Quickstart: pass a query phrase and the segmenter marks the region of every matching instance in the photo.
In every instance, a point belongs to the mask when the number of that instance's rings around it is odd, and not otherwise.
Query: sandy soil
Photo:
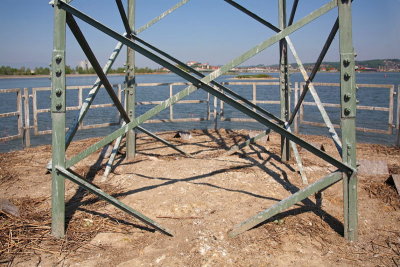
[[[143,213],[174,232],[174,236],[170,237],[155,231],[96,197],[81,190],[70,182],[66,181],[67,233],[65,239],[53,239],[50,234],[50,197],[51,176],[44,168],[51,155],[49,146],[42,146],[9,153],[0,154],[0,195],[20,208],[20,218],[0,212],[0,265],[17,266],[292,266],[400,266],[400,200],[395,188],[388,180],[389,174],[369,176],[359,174],[359,241],[350,244],[343,238],[342,183],[340,182],[324,191],[321,203],[313,196],[272,218],[265,223],[234,238],[227,237],[227,232],[235,225],[289,196],[304,186],[293,162],[282,163],[279,158],[279,136],[274,134],[232,155],[225,154],[229,147],[248,138],[248,131],[221,131],[191,131],[192,138],[187,140],[175,138],[173,132],[161,133],[161,136],[193,155],[193,158],[185,157],[144,135],[139,135],[137,156],[131,161],[123,160],[124,147],[117,159],[118,165],[105,182],[102,177],[105,161],[99,162],[97,152],[74,167],[74,171],[131,207]],[[370,144],[357,144],[358,159],[387,160],[390,173],[400,173],[400,149]],[[303,149],[300,151],[309,181],[313,182],[336,169]],[[324,137],[304,136],[319,147],[322,143],[327,153],[338,157],[332,142]],[[69,157],[99,139],[90,139],[73,143],[68,151]]]

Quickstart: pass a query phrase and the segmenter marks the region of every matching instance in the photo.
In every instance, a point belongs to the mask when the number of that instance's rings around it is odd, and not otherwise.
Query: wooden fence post
[[[24,88],[24,96],[23,94],[24,102],[24,143],[25,147],[30,147],[31,143],[30,142],[30,115],[29,108],[30,110],[29,101],[29,90],[28,88]]]
[[[399,147],[400,147],[400,85],[398,85],[397,96],[397,127],[397,135],[396,146]]]

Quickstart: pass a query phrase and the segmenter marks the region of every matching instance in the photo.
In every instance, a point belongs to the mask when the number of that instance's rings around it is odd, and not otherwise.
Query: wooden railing
[[[33,129],[33,133],[35,136],[51,134],[52,130],[40,130],[39,114],[50,113],[50,108],[38,108],[38,92],[51,91],[51,87],[39,87],[37,88],[31,88],[31,95],[28,88],[4,89],[0,89],[0,94],[5,93],[16,93],[16,100],[17,110],[12,112],[0,113],[0,118],[13,117],[17,117],[17,123],[16,127],[18,131],[18,135],[8,135],[0,138],[0,142],[5,142],[16,139],[22,138],[25,147],[30,147],[31,129]],[[181,100],[176,104],[192,104],[207,103],[207,113],[206,117],[192,118],[174,118],[174,106],[170,106],[168,119],[158,119],[148,120],[144,123],[180,122],[193,122],[210,120],[210,96],[208,93],[206,99],[190,100]],[[71,91],[77,90],[78,94],[77,105],[71,106],[67,106],[67,111],[76,111],[81,109],[83,101],[83,91],[86,89],[91,89],[91,86],[68,86],[66,90]],[[136,85],[138,88],[143,87],[168,86],[169,90],[169,96],[173,96],[173,87],[175,86],[190,85],[187,83],[140,83]],[[107,122],[99,124],[87,124],[81,123],[78,129],[90,129],[107,127],[120,124],[120,120],[112,122]],[[111,103],[107,103],[105,104],[92,104],[89,109],[96,109],[113,107],[115,105]],[[156,105],[161,103],[163,101],[140,101],[135,103],[137,106],[144,105]],[[123,102],[122,92],[123,94],[122,86],[120,85],[113,85],[117,92],[118,99]],[[30,118],[30,110],[32,110],[33,120],[33,125],[31,125]],[[31,98],[32,102],[28,100]]]
[[[361,127],[356,127],[356,131],[365,132],[387,134],[391,135],[396,127],[394,123],[394,107],[395,87],[394,85],[380,84],[357,84],[358,89],[360,90],[363,88],[369,88],[384,89],[389,90],[388,107],[357,105],[357,110],[383,111],[388,113],[388,122],[386,130],[382,129],[378,129]],[[306,101],[302,103],[300,109],[299,124],[304,124],[314,126],[324,127],[326,124],[316,122],[308,121],[304,119],[304,106],[316,106],[316,102],[306,102]],[[313,83],[317,88],[322,90],[321,87],[338,87],[341,85],[338,83]],[[300,87],[295,86],[295,94],[299,95],[302,93],[302,89],[306,83],[300,83]],[[323,103],[323,107],[327,107],[340,108],[340,104],[332,103]],[[335,128],[340,128],[340,125],[337,124],[333,124]],[[399,102],[397,106],[398,111],[399,109]]]
[[[0,126],[2,118],[12,117],[16,117],[16,124],[17,134],[0,137],[0,142],[5,142],[16,139],[22,139],[25,147],[30,147],[31,131],[32,128],[35,136],[47,134],[51,134],[51,130],[40,130],[39,123],[39,114],[47,113],[51,112],[49,108],[38,108],[38,92],[51,91],[51,87],[42,87],[38,88],[32,88],[29,95],[29,88],[1,89],[0,94],[7,93],[16,93],[16,110],[14,111],[0,114]],[[179,122],[188,122],[209,121],[214,120],[215,129],[218,127],[218,117],[220,121],[245,122],[254,122],[254,119],[235,117],[226,117],[224,103],[216,98],[211,99],[210,94],[207,94],[205,99],[181,100],[176,104],[206,104],[206,117],[198,117],[175,118],[174,113],[174,105],[170,106],[168,118],[162,119],[154,119],[146,121],[146,123]],[[396,145],[400,147],[400,86],[398,86],[397,95],[397,109],[396,122],[394,122],[395,106],[395,86],[382,84],[357,84],[358,88],[366,88],[366,87],[389,90],[388,106],[384,107],[360,105],[356,106],[358,110],[382,111],[388,113],[388,129],[377,129],[361,127],[357,127],[357,131],[393,135],[393,130],[397,129],[396,140]],[[225,82],[224,85],[231,86],[250,86],[251,90],[251,101],[255,104],[265,104],[280,105],[280,100],[262,100],[257,95],[257,86],[278,86],[279,82]],[[299,124],[325,127],[324,123],[306,120],[304,109],[305,106],[315,106],[315,102],[308,102],[306,101],[302,103],[299,114],[294,122],[294,132],[299,133]],[[83,91],[86,89],[91,89],[91,86],[69,86],[66,90],[78,90],[76,105],[67,107],[67,111],[80,110],[83,102]],[[143,87],[166,86],[169,90],[169,97],[173,96],[173,90],[174,86],[181,86],[188,85],[188,83],[138,83],[137,88]],[[90,129],[118,125],[122,121],[105,122],[100,124],[85,124],[81,123],[79,129]],[[295,82],[293,89],[295,102],[301,92],[304,84]],[[103,104],[95,104],[91,105],[90,109],[95,109],[108,108],[114,106],[111,102]],[[313,83],[318,88],[329,87],[336,87],[341,86],[337,83]],[[163,101],[137,101],[136,106],[145,105],[158,105]],[[123,90],[121,85],[113,85],[116,91],[119,100],[123,102]],[[322,103],[323,107],[340,108],[340,104],[334,103]],[[30,117],[30,110],[32,110],[33,122],[31,126]],[[340,127],[340,125],[334,124],[334,127]],[[31,97],[32,101],[28,101]]]

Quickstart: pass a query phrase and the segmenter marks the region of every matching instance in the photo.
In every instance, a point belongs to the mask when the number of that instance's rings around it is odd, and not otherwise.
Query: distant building
[[[78,67],[82,68],[84,70],[88,70],[92,68],[92,66],[88,60],[83,60],[78,63]]]
[[[189,67],[190,66],[201,64],[199,62],[195,61],[190,61],[186,63]]]

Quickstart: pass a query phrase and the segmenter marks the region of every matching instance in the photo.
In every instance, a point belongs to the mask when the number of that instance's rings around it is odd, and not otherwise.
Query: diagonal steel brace
[[[71,126],[66,134],[66,147],[68,147],[76,133],[78,129],[80,124],[84,118],[90,107],[96,95],[102,84],[99,77],[95,82],[84,102],[77,117],[74,120]],[[190,1],[188,0],[183,0],[151,21],[136,31],[136,35],[142,32],[165,17],[170,14],[175,10]],[[116,45],[107,62],[103,68],[103,72],[106,74],[108,73],[120,52],[123,45],[120,41]],[[72,2],[72,0],[66,2],[68,3]]]
[[[117,33],[70,6],[64,3],[60,3],[60,7],[70,12],[109,35],[119,40],[140,53],[169,69],[182,77],[211,93],[236,108],[291,140],[297,143],[306,149],[324,159],[333,165],[341,169],[351,173],[353,169],[309,144],[303,140],[246,107],[229,97],[211,87],[207,83],[215,77],[217,77],[234,66],[244,61],[292,32],[336,6],[336,1],[332,1],[318,10],[291,26],[256,47],[250,50],[240,57],[232,61],[201,80],[196,78],[148,51],[142,47]],[[194,87],[188,87],[162,104],[149,111],[128,124],[92,146],[66,164],[73,164],[99,148],[96,148],[103,143],[108,143],[120,135],[138,125],[138,119],[145,119],[152,116],[151,112],[157,112],[163,109],[187,95],[196,90]]]
[[[285,38],[293,55],[295,58],[298,65],[303,76],[304,80],[308,82],[308,86],[307,87],[310,91],[325,123],[331,136],[340,155],[342,150],[342,145],[339,137],[325,109],[322,104],[318,95],[312,83],[313,78],[314,78],[320,64],[329,46],[328,44],[333,40],[334,33],[331,33],[324,48],[319,57],[318,62],[315,67],[313,71],[312,75],[308,76],[291,40],[289,36],[286,36]],[[233,6],[274,31],[278,33],[281,30],[275,26],[252,12],[244,7],[231,0],[224,0]],[[295,13],[297,8],[298,0],[294,1],[288,25],[292,25]],[[337,24],[336,22],[333,29],[331,32],[336,31]],[[295,114],[291,118],[290,125],[295,116]],[[294,113],[296,113],[297,113],[296,108]]]
[[[80,177],[72,173],[66,169],[59,167],[55,168],[66,178],[77,184],[82,187],[101,198],[123,211],[136,218],[144,223],[153,227],[158,231],[167,235],[173,236],[172,232],[166,228],[162,226],[153,220],[123,203],[117,199],[107,194],[103,191],[92,184],[86,181]]]
[[[311,195],[321,191],[334,184],[342,179],[342,172],[335,172],[328,175],[316,182],[299,191],[287,198],[277,203],[271,207],[263,211],[239,224],[235,226],[229,233],[229,237],[235,237],[240,234],[264,222],[270,218],[295,204],[300,201],[305,199]]]

